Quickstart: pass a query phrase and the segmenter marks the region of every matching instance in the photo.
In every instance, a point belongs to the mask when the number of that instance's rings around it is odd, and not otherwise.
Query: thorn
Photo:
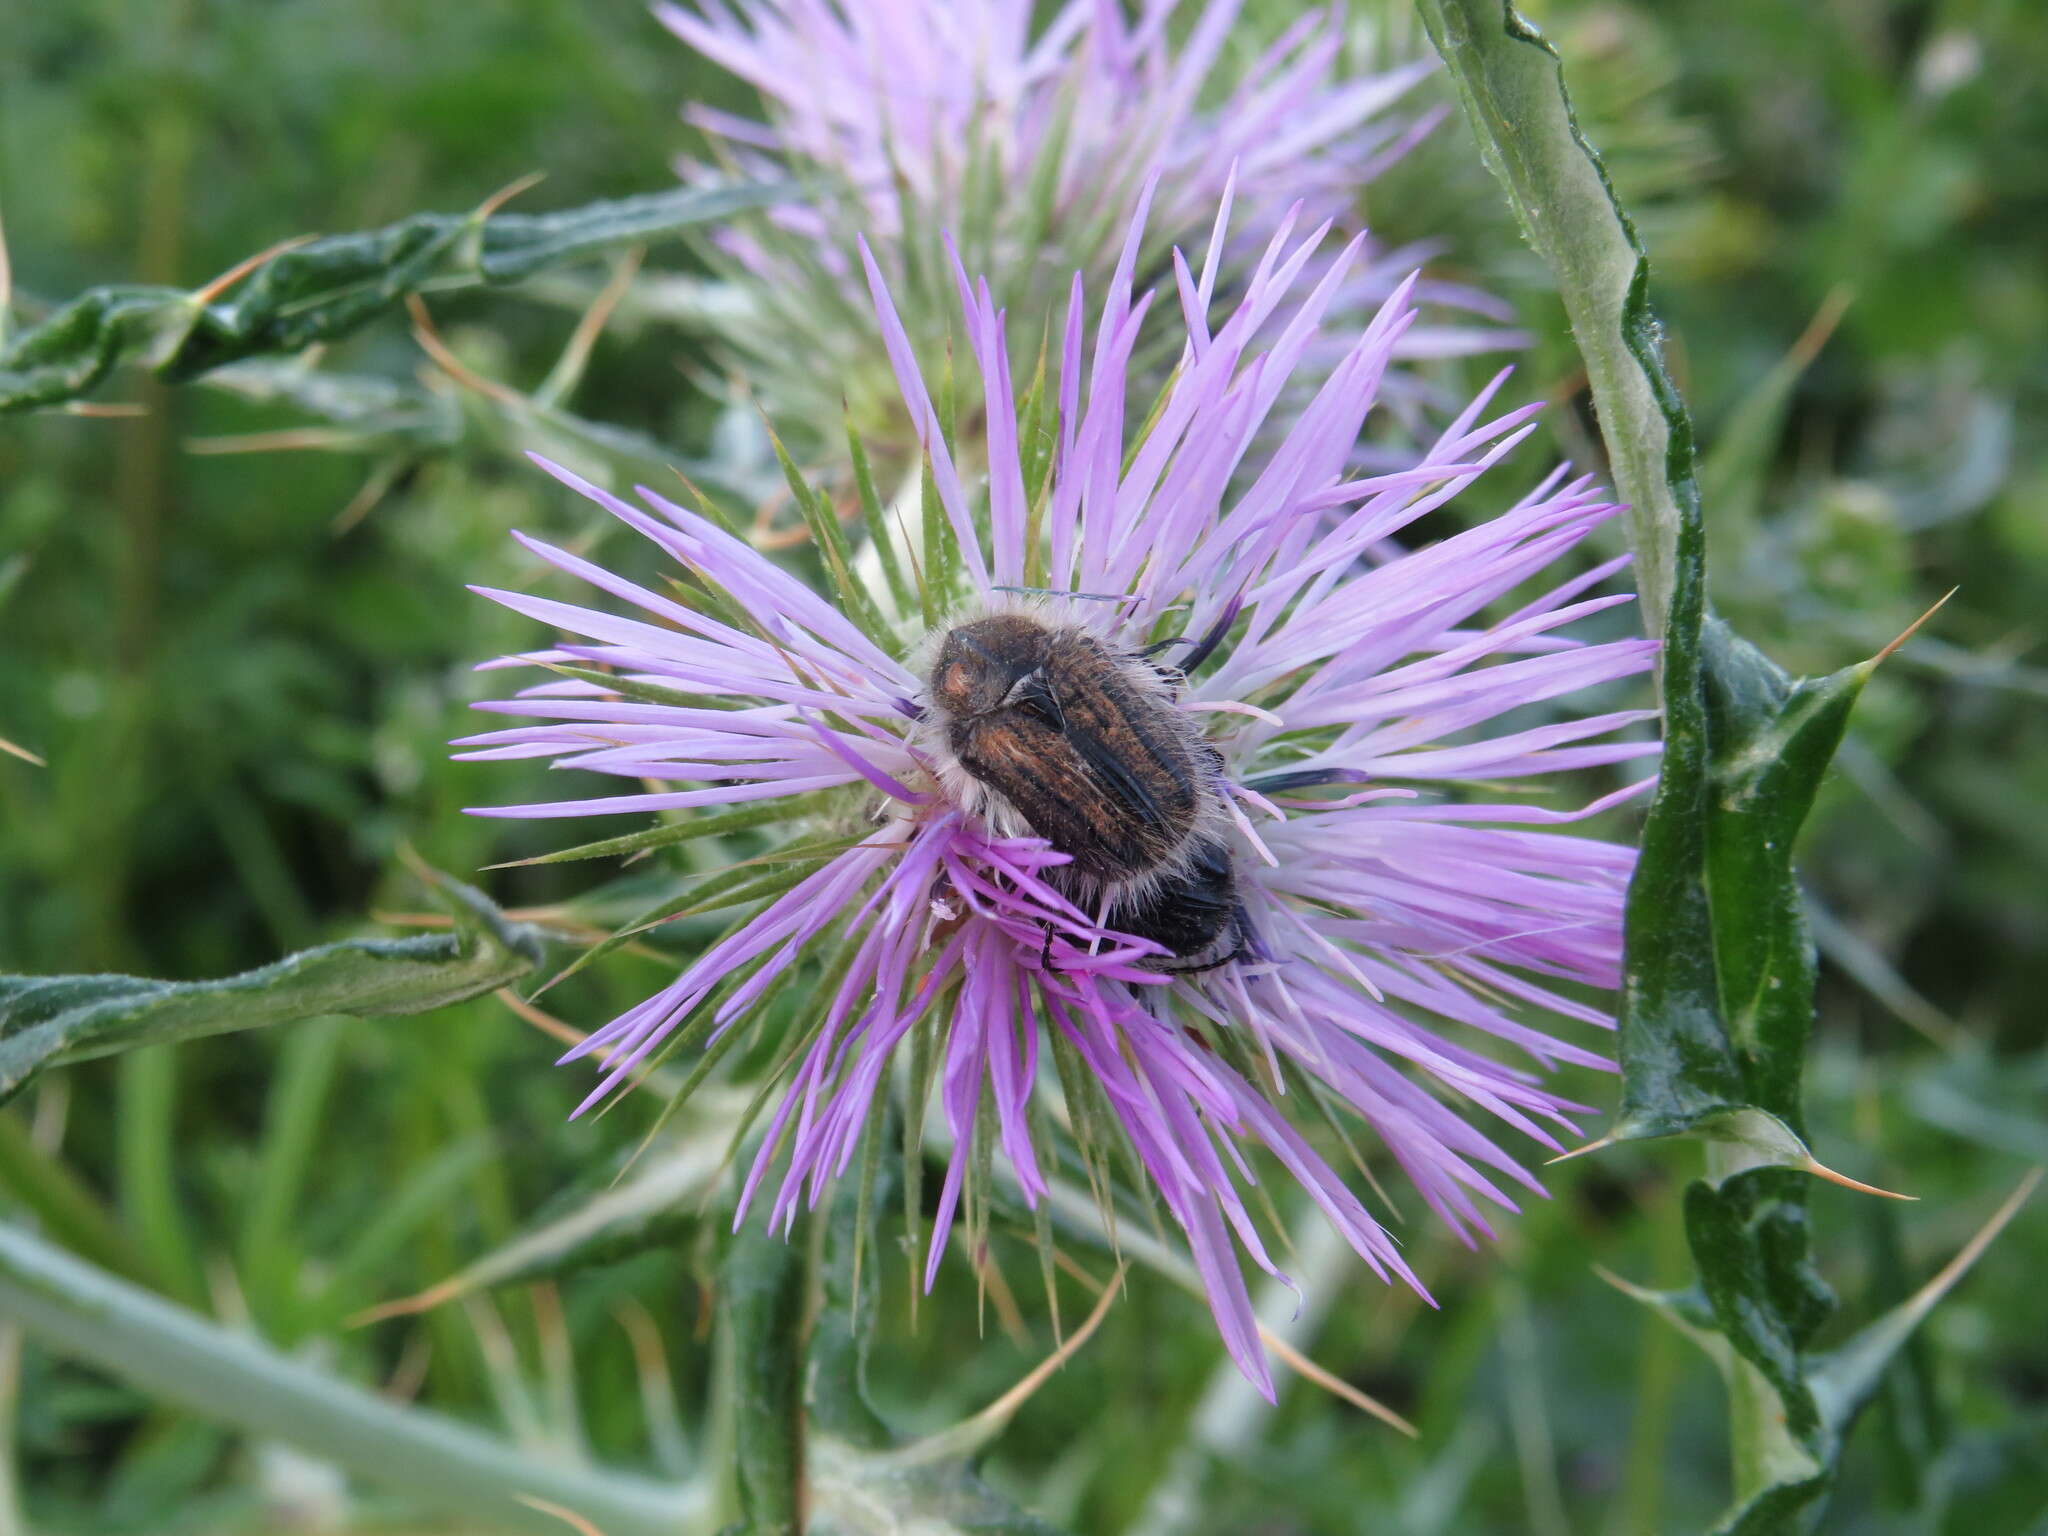
[[[1809,1174],[1848,1189],[1889,1199],[1904,1201],[1917,1201],[1919,1197],[1889,1191],[1851,1178],[1823,1165],[1809,1155],[1801,1169]]]
[[[954,1426],[874,1458],[876,1462],[894,1469],[909,1469],[972,1451],[1005,1426],[1023,1404],[1088,1341],[1099,1327],[1122,1288],[1127,1268],[1121,1265],[1103,1289],[1084,1324],[1015,1385],[987,1407]]]
[[[382,502],[405,468],[405,459],[394,456],[376,467],[351,499],[330,523],[330,535],[339,537],[347,533]]]
[[[548,378],[536,393],[536,398],[545,405],[556,405],[566,398],[580,380],[596,341],[629,288],[644,258],[646,247],[637,245],[624,252],[608,281],[579,320]]]
[[[1607,1284],[1633,1299],[1644,1299],[1653,1294],[1649,1290],[1625,1279],[1617,1273],[1598,1263],[1594,1263],[1590,1266],[1595,1276]]]
[[[1329,1372],[1302,1353],[1285,1339],[1261,1323],[1258,1329],[1263,1344],[1298,1374],[1410,1438],[1420,1439],[1419,1429],[1401,1415],[1348,1382]]]
[[[564,1044],[573,1045],[581,1043],[585,1034],[519,996],[508,987],[500,987],[492,994],[521,1019]]]
[[[668,1374],[665,1347],[659,1327],[652,1314],[643,1303],[630,1296],[613,1304],[611,1311],[614,1319],[628,1335],[630,1347],[639,1368],[645,1375],[666,1378]]]
[[[245,259],[186,297],[193,308],[203,308],[246,276],[280,255],[311,243],[317,237],[310,235],[302,235],[278,243]]]
[[[2048,1165],[2037,1165],[2030,1169],[2013,1192],[1985,1224],[1941,1271],[1929,1280],[1905,1305],[1911,1307],[1929,1308],[1962,1277],[2025,1204],[2048,1171]]]
[[[547,993],[558,983],[566,979],[579,968],[577,962],[572,963],[535,987],[532,993],[532,998],[536,998]]]
[[[1961,589],[1957,586],[1952,588],[1938,600],[1905,630],[1865,664],[1866,668],[1873,669],[1893,654],[1916,633]]]
[[[999,1265],[989,1261],[985,1244],[974,1260],[978,1287],[985,1285],[989,1299],[997,1314],[999,1325],[1012,1343],[1022,1352],[1031,1348],[1031,1338],[1020,1309]]]
[[[1600,1150],[1617,1143],[1617,1137],[1612,1133],[1546,1160],[1544,1166],[1551,1166],[1575,1159]]]
[[[505,406],[522,411],[528,409],[528,402],[514,390],[476,374],[457,359],[440,338],[425,303],[417,293],[406,295],[406,304],[413,321],[413,335],[420,346],[441,369],[457,382]]]
[[[1803,372],[1823,348],[1856,296],[1855,290],[1849,284],[1836,284],[1824,297],[1813,317],[1789,350],[1788,356],[1795,361],[1799,370]]]
[[[491,195],[478,206],[473,216],[478,224],[485,222],[509,202],[546,179],[546,171],[534,171],[521,176]]]
[[[463,1287],[459,1276],[443,1281],[415,1295],[381,1303],[353,1314],[344,1320],[344,1327],[351,1329],[359,1328],[396,1317],[418,1315],[439,1306],[462,1293]]]
[[[589,1519],[565,1507],[531,1494],[522,1492],[513,1495],[518,1502],[542,1513],[556,1517],[570,1526],[581,1536],[605,1536],[604,1532]]]
[[[521,998],[508,987],[500,987],[492,994],[517,1016],[549,1036],[567,1045],[580,1044],[586,1037],[585,1033],[534,1005],[530,1000]],[[657,1068],[649,1066],[636,1074],[625,1087],[630,1089],[651,1087],[665,1093],[673,1093],[674,1087]],[[607,1062],[615,1047],[606,1046],[591,1053],[599,1065]],[[637,1151],[613,1184],[626,1173],[639,1155]],[[654,1132],[650,1132],[640,1151],[652,1142]],[[653,1130],[658,1131],[662,1128],[658,1123]]]
[[[18,758],[38,767],[47,767],[47,762],[39,755],[0,736],[0,751]]]
[[[425,1380],[432,1358],[433,1349],[431,1335],[427,1330],[410,1330],[400,1356],[379,1391],[387,1400],[406,1405],[415,1400]]]
[[[444,882],[442,875],[424,860],[410,840],[400,840],[395,851],[396,857],[403,867],[431,888],[439,890]]]
[[[301,427],[262,432],[186,439],[184,445],[187,451],[196,455],[213,456],[245,453],[342,450],[352,446],[357,439],[330,428]]]
[[[672,464],[667,467],[697,504],[689,509],[714,522],[719,522],[718,518],[711,516],[711,507],[703,490],[678,466]]]

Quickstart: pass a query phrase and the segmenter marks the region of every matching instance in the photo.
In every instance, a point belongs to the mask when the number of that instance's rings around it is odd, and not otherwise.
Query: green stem
[[[1561,63],[1547,42],[1506,0],[1417,0],[1422,20],[1458,91],[1486,162],[1504,188],[1525,234],[1554,277],[1585,367],[1616,489],[1629,506],[1626,520],[1645,634],[1662,637],[1681,576],[1679,542],[1698,527],[1690,424],[1662,362],[1662,334],[1648,306],[1648,263],[1633,227],[1615,202],[1603,166],[1578,129],[1561,82]],[[1494,45],[1504,29],[1512,47]]]
[[[1780,1480],[1780,1449],[1786,1440],[1784,1402],[1775,1388],[1740,1351],[1731,1349],[1723,1376],[1727,1399],[1727,1423],[1734,1508],[1745,1508]],[[1742,1143],[1709,1141],[1703,1144],[1706,1179],[1715,1186],[1757,1164],[1749,1148]]]
[[[672,1536],[702,1528],[704,1499],[697,1487],[663,1485],[621,1472],[546,1465],[529,1453],[432,1413],[398,1405],[276,1353],[254,1338],[225,1329],[94,1268],[14,1225],[0,1223],[0,1316],[56,1351],[92,1362],[143,1390],[250,1433],[299,1445],[357,1476],[482,1524],[560,1536],[563,1521],[525,1501],[533,1498],[576,1513],[610,1536]]]
[[[803,1248],[750,1226],[739,1231],[720,1271],[723,1330],[735,1352],[733,1360],[737,1434],[736,1461],[747,1536],[797,1536],[804,1530],[804,1435],[802,1389],[805,1281]]]

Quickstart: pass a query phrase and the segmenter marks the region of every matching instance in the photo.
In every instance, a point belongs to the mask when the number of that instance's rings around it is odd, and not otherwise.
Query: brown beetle
[[[1216,753],[1175,701],[1174,677],[1139,654],[1117,651],[1083,626],[1048,621],[1030,612],[1003,612],[957,624],[943,634],[929,673],[928,739],[956,801],[976,809],[1003,835],[1036,834],[1072,859],[1050,878],[1092,911],[1106,901],[1109,926],[1161,944],[1170,954],[1147,962],[1158,970],[1197,971],[1228,963],[1244,946],[1244,937]],[[1213,638],[1198,645],[1186,665],[1197,665],[1213,646]]]

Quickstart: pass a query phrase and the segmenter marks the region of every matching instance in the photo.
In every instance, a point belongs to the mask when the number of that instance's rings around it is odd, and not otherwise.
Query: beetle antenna
[[[1039,587],[1011,585],[996,585],[991,587],[991,591],[1118,602],[1132,601],[1133,594],[1108,594]]]

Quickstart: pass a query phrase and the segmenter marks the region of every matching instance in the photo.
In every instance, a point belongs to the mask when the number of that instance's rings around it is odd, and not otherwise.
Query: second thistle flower
[[[696,105],[684,115],[709,137],[712,159],[678,162],[688,181],[732,174],[794,185],[792,200],[744,229],[725,232],[715,253],[745,304],[719,325],[733,364],[779,419],[832,423],[844,398],[871,447],[900,462],[893,389],[855,248],[867,236],[921,364],[940,368],[953,320],[945,231],[969,269],[987,278],[997,304],[1033,327],[1055,309],[1076,270],[1097,290],[1108,281],[1141,188],[1155,187],[1138,276],[1165,277],[1170,247],[1201,241],[1219,205],[1236,202],[1222,284],[1229,293],[1292,209],[1302,228],[1355,225],[1361,191],[1441,116],[1407,110],[1403,100],[1432,67],[1426,60],[1341,79],[1343,11],[1315,9],[1260,41],[1239,0],[1152,0],[1138,7],[1070,0],[1049,12],[1021,0],[707,0],[694,11],[663,0],[656,13],[678,37],[759,91],[765,115],[757,121]],[[1412,328],[1394,345],[1397,357],[1483,350],[1503,345],[1508,308],[1472,290],[1440,288],[1433,296],[1478,312],[1478,324]],[[1412,253],[1379,252],[1356,264],[1339,306],[1361,313],[1384,299],[1415,262]],[[1172,364],[1174,347],[1140,342],[1131,369],[1148,394]],[[1009,339],[1027,365],[1042,339],[1036,330]]]

